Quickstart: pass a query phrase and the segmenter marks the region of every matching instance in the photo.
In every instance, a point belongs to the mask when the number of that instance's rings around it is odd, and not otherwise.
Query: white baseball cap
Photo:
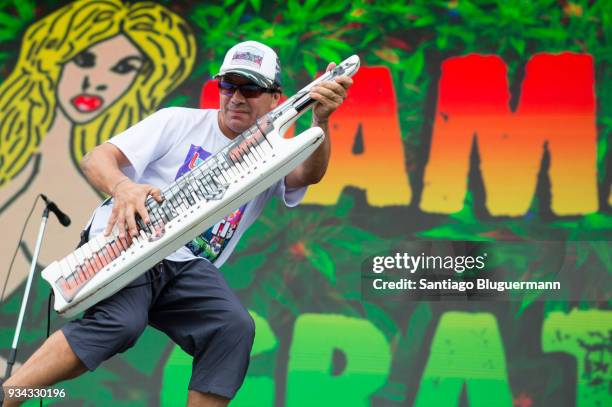
[[[219,77],[229,73],[235,73],[246,77],[260,86],[267,88],[281,88],[280,73],[280,61],[275,51],[271,48],[263,44],[256,41],[246,41],[233,46],[226,54],[222,65],[219,72],[215,77]]]

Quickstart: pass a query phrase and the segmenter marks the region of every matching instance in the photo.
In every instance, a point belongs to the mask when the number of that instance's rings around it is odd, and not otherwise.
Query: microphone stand
[[[16,359],[17,345],[28,300],[34,273],[36,268],[37,260],[42,243],[43,237],[47,222],[49,213],[49,204],[47,203],[43,212],[41,223],[37,240],[26,285],[24,296],[22,300],[21,307],[10,353],[8,358],[4,380],[8,379],[11,375],[12,369]]]

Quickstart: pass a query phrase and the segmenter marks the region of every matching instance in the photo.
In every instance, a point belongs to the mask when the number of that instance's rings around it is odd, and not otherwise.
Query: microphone
[[[55,203],[49,200],[48,199],[44,194],[40,194],[40,195],[45,202],[48,209],[55,214],[57,218],[61,225],[65,227],[69,226],[71,222],[70,218],[63,212],[59,209]]]

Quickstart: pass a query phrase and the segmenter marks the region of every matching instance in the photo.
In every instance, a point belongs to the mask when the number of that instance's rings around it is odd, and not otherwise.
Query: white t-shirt
[[[108,141],[118,147],[129,160],[131,165],[121,170],[135,182],[153,185],[160,188],[167,186],[184,173],[200,164],[207,157],[214,154],[231,142],[222,132],[218,124],[218,110],[173,107],[160,110],[116,136]],[[241,207],[168,257],[167,259],[175,261],[186,261],[199,257],[206,258],[218,267],[224,263],[232,252],[242,235],[261,213],[268,199],[273,195],[280,196],[288,207],[296,206],[302,199],[306,191],[306,187],[291,190],[286,188],[283,178],[249,202]],[[112,210],[112,199],[108,204],[104,204],[97,208],[93,215],[89,237],[102,233],[105,227]]]

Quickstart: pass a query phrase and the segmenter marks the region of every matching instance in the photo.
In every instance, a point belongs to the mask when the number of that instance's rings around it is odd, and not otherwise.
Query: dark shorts
[[[250,351],[253,343],[255,328],[253,320],[225,281],[218,269],[207,260],[199,259],[186,262],[174,262],[165,260],[141,276],[125,288],[87,310],[82,318],[71,321],[61,328],[73,351],[89,370],[93,371],[105,360],[130,348],[137,340],[148,324],[165,333],[186,352],[193,356],[192,374],[188,389],[232,398],[242,383],[248,367]]]

